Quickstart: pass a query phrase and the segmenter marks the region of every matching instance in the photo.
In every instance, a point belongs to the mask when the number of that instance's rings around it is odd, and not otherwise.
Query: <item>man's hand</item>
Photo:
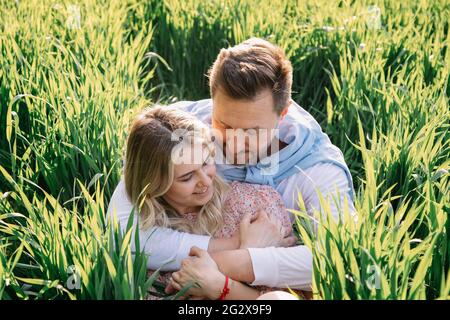
[[[249,248],[261,248],[274,246],[277,247],[288,247],[294,245],[296,241],[295,237],[292,234],[292,228],[285,230],[279,220],[273,217],[269,217],[264,210],[258,210],[254,219],[252,219],[251,214],[247,213],[243,218],[240,224],[240,249]]]
[[[173,293],[174,290],[179,291],[190,283],[196,283],[187,291],[187,295],[193,296],[197,299],[203,297],[214,300],[220,296],[225,280],[225,276],[220,272],[216,263],[206,251],[194,246],[189,253],[190,257],[183,260],[179,271],[172,273],[172,277],[170,282],[166,289],[166,293]]]

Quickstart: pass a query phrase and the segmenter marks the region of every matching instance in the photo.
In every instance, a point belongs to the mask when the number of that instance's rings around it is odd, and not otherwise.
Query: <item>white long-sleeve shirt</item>
[[[350,212],[355,212],[354,206],[349,195],[351,190],[346,176],[343,169],[333,164],[327,163],[319,163],[280,182],[276,188],[281,195],[287,208],[298,209],[298,194],[301,194],[308,214],[312,216],[314,209],[320,210],[320,201],[316,190],[318,190],[330,204],[334,219],[338,219],[339,213],[338,207],[344,207],[344,197],[347,197]],[[251,258],[255,280],[251,285],[264,285],[272,287],[289,287],[295,289],[309,290],[312,283],[312,254],[306,246],[302,245],[288,248],[249,248],[248,250]],[[209,236],[189,234],[166,228],[154,227],[144,231],[140,230],[140,249],[150,256],[148,260],[148,268],[154,270],[160,267],[164,271],[178,270],[183,259],[188,257],[191,246],[196,246],[207,251],[210,238]],[[112,196],[108,209],[108,216],[116,214],[120,227],[125,229],[133,206],[127,195],[123,181],[121,181],[116,188]],[[295,218],[291,214],[292,222]],[[339,192],[340,198],[336,198]]]

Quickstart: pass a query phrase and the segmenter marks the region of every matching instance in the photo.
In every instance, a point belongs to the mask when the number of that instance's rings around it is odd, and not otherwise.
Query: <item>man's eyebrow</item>
[[[247,129],[241,128],[233,128],[222,121],[217,119],[215,120],[218,121],[223,125],[232,129],[241,129],[245,131],[250,130],[259,130],[260,128],[261,127],[257,126],[250,128],[245,128]]]
[[[261,128],[258,126],[254,126],[256,127],[246,128],[231,128],[230,126],[231,130],[239,130],[239,129],[244,131],[253,130],[258,130]]]

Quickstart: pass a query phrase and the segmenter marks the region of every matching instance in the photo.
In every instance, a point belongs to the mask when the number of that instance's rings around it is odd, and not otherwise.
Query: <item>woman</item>
[[[228,185],[217,175],[214,160],[214,144],[209,129],[192,115],[171,107],[155,107],[143,111],[133,122],[127,142],[126,159],[124,177],[126,191],[133,204],[139,208],[141,227],[145,229],[155,226],[165,227],[196,234],[205,234],[224,239],[238,236],[239,224],[242,219],[252,219],[259,208],[265,208],[261,215],[267,214],[279,228],[278,237],[266,246],[292,245],[295,241],[294,237],[285,238],[285,234],[291,232],[290,220],[281,198],[272,187],[234,182]],[[232,288],[226,299],[256,299],[269,288],[253,288],[230,279]],[[179,289],[180,283],[171,278],[168,272],[159,277],[163,283]],[[214,299],[213,293],[199,290],[194,295]],[[219,275],[217,265],[207,263],[211,274]],[[186,273],[180,281],[189,281]],[[203,257],[207,259],[207,253],[202,252]],[[206,291],[208,283],[203,283]]]

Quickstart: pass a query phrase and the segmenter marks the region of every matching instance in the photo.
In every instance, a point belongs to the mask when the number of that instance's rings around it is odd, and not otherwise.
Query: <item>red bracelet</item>
[[[229,286],[228,288],[229,277],[227,276],[226,275],[225,284],[221,294],[217,300],[224,300],[227,295],[229,294],[230,290]]]

